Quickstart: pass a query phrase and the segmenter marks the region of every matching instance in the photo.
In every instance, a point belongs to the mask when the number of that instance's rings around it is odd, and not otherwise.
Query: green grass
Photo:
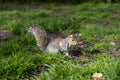
[[[104,50],[110,50],[114,51],[117,46],[114,46],[109,43],[113,41],[119,41],[120,43],[120,22],[119,24],[120,18],[120,5],[118,4],[97,4],[83,3],[85,4],[73,5],[64,5],[52,6],[50,5],[41,7],[41,8],[36,9],[24,6],[25,5],[19,5],[15,8],[16,7],[11,7],[12,4],[7,5],[0,5],[0,29],[7,29],[11,31],[16,37],[15,38],[8,41],[6,43],[0,44],[0,79],[2,80],[6,79],[10,80],[26,78],[30,79],[41,80],[58,80],[56,79],[63,80],[92,80],[92,77],[91,77],[94,72],[99,72],[103,74],[105,78],[105,80],[119,80],[120,78],[120,58],[116,56],[111,55],[104,52],[100,54],[99,51]],[[30,35],[25,30],[33,24],[36,24],[41,25],[44,27],[48,34],[52,32],[57,33],[61,31],[63,35],[73,34],[71,33],[79,32],[83,35],[82,36],[79,40],[83,39],[87,42],[92,44],[94,45],[84,49],[82,50],[83,54],[91,56],[93,60],[87,58],[81,57],[78,59],[68,58],[64,55],[58,54],[56,55],[46,54],[39,50],[39,47],[37,47],[36,42],[34,36]],[[119,52],[116,53],[119,54]]]

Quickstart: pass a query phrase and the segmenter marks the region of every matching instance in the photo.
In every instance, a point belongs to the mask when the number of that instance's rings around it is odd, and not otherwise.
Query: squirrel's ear
[[[70,37],[73,37],[73,35],[70,35]]]

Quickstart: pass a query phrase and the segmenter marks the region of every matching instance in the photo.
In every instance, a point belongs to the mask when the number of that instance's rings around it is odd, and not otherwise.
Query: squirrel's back
[[[32,32],[30,33],[34,34],[35,38],[36,38],[37,44],[41,49],[42,50],[44,50],[44,48],[46,45],[48,41],[47,40],[47,35],[45,31],[42,27],[37,25],[33,25],[33,26],[28,28],[28,32]]]

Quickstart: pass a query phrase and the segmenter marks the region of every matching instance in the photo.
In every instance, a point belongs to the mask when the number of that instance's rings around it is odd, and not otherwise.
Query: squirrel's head
[[[69,46],[74,45],[78,44],[77,43],[76,39],[72,36],[74,35],[68,35],[66,39],[68,40]]]

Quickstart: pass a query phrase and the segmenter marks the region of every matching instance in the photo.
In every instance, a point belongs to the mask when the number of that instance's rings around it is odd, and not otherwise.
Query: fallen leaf
[[[114,42],[110,42],[110,44],[115,46],[117,44]]]
[[[94,74],[93,72],[92,78],[97,79],[102,79],[103,80],[103,75],[104,74],[95,72]]]

